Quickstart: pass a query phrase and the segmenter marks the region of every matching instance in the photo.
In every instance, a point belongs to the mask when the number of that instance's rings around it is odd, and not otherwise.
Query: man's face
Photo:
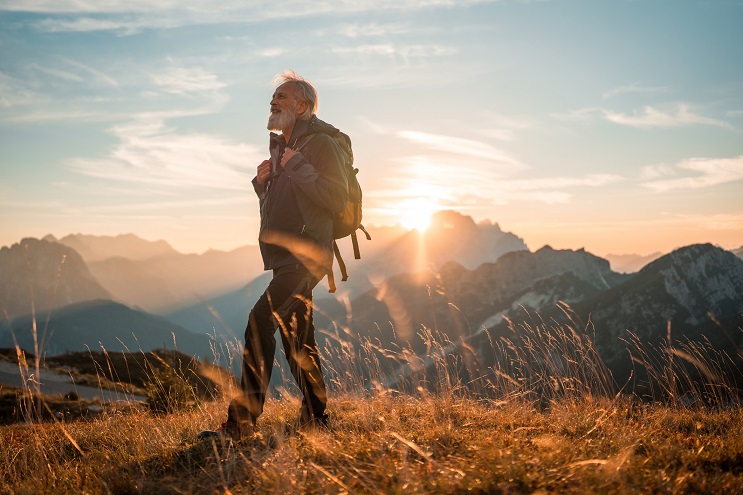
[[[283,84],[276,89],[270,103],[270,113],[268,121],[267,128],[272,131],[287,131],[292,129],[297,119],[299,113],[303,112],[305,103],[297,101],[296,96],[296,84],[289,82]]]

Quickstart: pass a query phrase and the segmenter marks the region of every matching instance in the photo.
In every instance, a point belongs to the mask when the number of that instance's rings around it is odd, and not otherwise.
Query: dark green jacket
[[[279,164],[283,151],[287,145],[283,136],[271,132],[269,147],[272,165],[271,178],[262,185],[257,184],[257,177],[253,179],[253,186],[259,198],[261,220],[259,242],[265,270],[274,269],[290,264],[303,263],[320,278],[332,268],[333,217],[339,215],[348,200],[348,182],[345,164],[346,154],[333,138],[339,130],[313,116],[310,120],[297,120],[288,146],[295,149],[298,143],[301,147],[300,152],[291,158],[283,169]],[[309,134],[314,136],[307,141]]]

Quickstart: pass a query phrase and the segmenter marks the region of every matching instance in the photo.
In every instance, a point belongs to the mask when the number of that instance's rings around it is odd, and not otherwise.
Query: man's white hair
[[[285,72],[276,75],[272,81],[275,88],[285,83],[294,83],[296,87],[296,96],[299,101],[305,101],[308,105],[307,109],[299,118],[306,120],[316,114],[319,106],[319,100],[317,92],[310,82],[297,74],[292,70],[286,70]]]

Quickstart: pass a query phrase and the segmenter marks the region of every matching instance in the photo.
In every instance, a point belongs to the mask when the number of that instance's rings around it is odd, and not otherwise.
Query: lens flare
[[[437,202],[429,198],[420,197],[407,200],[402,203],[398,212],[401,225],[407,229],[412,230],[417,230],[421,232],[425,231],[430,225],[432,216],[439,208]]]

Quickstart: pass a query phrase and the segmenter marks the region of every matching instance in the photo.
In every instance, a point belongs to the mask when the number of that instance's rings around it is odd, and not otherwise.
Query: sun
[[[399,211],[397,213],[400,219],[400,223],[404,228],[421,232],[425,231],[430,226],[432,215],[439,209],[438,205],[433,199],[420,197],[407,200],[401,203]]]

